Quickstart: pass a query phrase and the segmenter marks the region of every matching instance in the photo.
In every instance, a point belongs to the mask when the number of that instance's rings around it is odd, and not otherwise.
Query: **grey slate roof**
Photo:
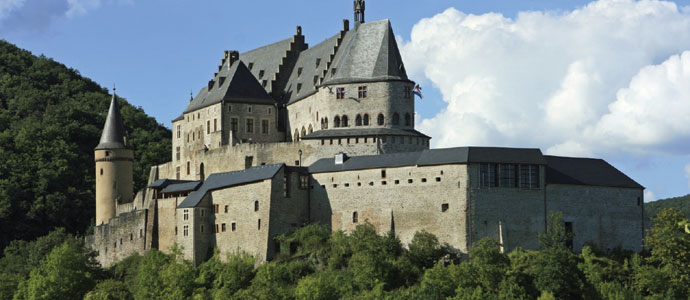
[[[273,165],[258,166],[243,170],[211,174],[203,183],[199,189],[189,194],[178,206],[178,208],[189,208],[196,207],[206,194],[210,191],[228,187],[250,183],[260,181],[274,177],[275,175],[285,164],[275,164]]]
[[[546,173],[546,184],[553,184],[585,185],[614,187],[635,188],[645,188],[623,173],[602,159],[561,157],[557,156],[545,156],[547,162]]]
[[[382,128],[351,127],[353,128],[319,130],[306,135],[301,139],[310,139],[333,138],[351,137],[370,136],[381,136],[385,135],[406,136],[429,137],[418,131],[413,129]]]
[[[241,60],[233,63],[230,68],[224,67],[218,75],[213,79],[214,83],[212,84],[210,90],[208,86],[204,87],[194,99],[189,104],[184,113],[191,112],[210,105],[222,102],[232,102],[258,104],[267,104],[271,105],[275,104],[275,100],[269,96],[265,89],[260,84]]]
[[[406,73],[405,69],[390,22],[386,19],[379,21],[361,24],[358,29],[349,31],[339,52],[343,52],[336,57],[332,66],[336,68],[335,75],[327,77],[323,85],[351,82],[358,82],[392,80],[409,80]]]
[[[270,82],[274,79],[274,75],[278,72],[282,59],[286,54],[293,39],[292,37],[268,45],[257,48],[241,54],[239,58],[248,67],[251,63],[253,66],[250,71],[259,83],[263,80],[267,80],[269,84],[266,87],[267,92],[271,92],[270,88],[272,88]],[[261,79],[259,75],[263,69],[264,74]]]
[[[323,158],[313,163],[309,168],[310,173],[317,173],[379,168],[410,166],[425,166],[447,164],[486,163],[546,164],[546,160],[543,157],[539,149],[512,148],[484,147],[458,147],[456,148],[432,149],[417,152],[397,153],[377,155],[350,157],[341,165],[336,165],[334,158]]]
[[[197,189],[201,184],[201,182],[199,181],[194,181],[190,182],[182,183],[171,184],[161,190],[162,193],[172,193],[176,192],[193,191]]]
[[[168,185],[175,184],[180,184],[194,182],[198,182],[200,181],[182,180],[175,180],[166,178],[162,178],[155,181],[146,187],[150,188],[161,189],[167,187]]]
[[[319,81],[323,76],[323,72],[327,70],[328,61],[333,53],[333,51],[341,34],[337,34],[333,36],[309,49],[300,52],[296,63],[291,73],[285,88],[285,94],[288,103],[292,103],[302,99],[316,92]],[[314,76],[317,76],[317,82],[314,82]],[[317,65],[317,59],[321,62]],[[298,91],[298,85],[302,86]]]
[[[124,137],[125,135],[125,131],[115,93],[113,95],[106,120],[99,143],[94,150],[113,149],[124,149],[129,148],[125,143]]]

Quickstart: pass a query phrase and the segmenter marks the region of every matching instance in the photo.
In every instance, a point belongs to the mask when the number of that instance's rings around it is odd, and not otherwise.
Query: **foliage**
[[[546,232],[539,237],[543,247],[537,250],[516,249],[505,254],[496,240],[485,238],[475,243],[464,260],[450,261],[434,235],[419,231],[405,248],[394,233],[378,234],[372,224],[362,224],[351,232],[330,232],[320,225],[310,225],[277,239],[288,248],[275,261],[259,264],[248,254],[215,252],[212,258],[197,267],[182,259],[181,251],[175,246],[169,255],[153,249],[143,256],[133,255],[107,270],[102,270],[93,264],[93,254],[83,248],[83,242],[59,230],[32,242],[13,242],[0,261],[0,286],[4,299],[294,299],[410,299],[414,300],[455,299],[595,299],[599,300],[640,299],[688,299],[686,247],[690,234],[684,233],[684,226],[689,220],[673,209],[659,214],[646,242],[651,252],[635,253],[620,251],[604,254],[587,245],[578,255],[565,246],[566,235],[562,231],[562,219],[559,214],[551,214]]]
[[[83,233],[95,217],[93,149],[98,143],[111,98],[107,91],[94,82],[81,76],[78,72],[43,56],[38,57],[7,42],[0,40],[0,251],[13,240],[30,240],[46,234],[54,228],[62,227],[71,233]],[[170,131],[145,114],[141,108],[135,108],[120,99],[121,111],[128,135],[128,142],[134,147],[137,156],[134,165],[134,182],[137,190],[145,185],[150,167],[170,160]]]
[[[670,198],[666,199],[662,199],[644,204],[645,215],[647,216],[647,220],[646,224],[649,228],[654,223],[650,220],[653,218],[664,209],[674,208],[680,211],[686,218],[690,218],[690,194],[683,196]]]

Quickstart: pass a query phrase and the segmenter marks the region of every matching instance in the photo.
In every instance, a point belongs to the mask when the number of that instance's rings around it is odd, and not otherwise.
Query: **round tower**
[[[96,181],[96,225],[107,224],[111,218],[116,217],[116,205],[119,203],[127,203],[133,201],[133,167],[134,151],[126,144],[125,131],[114,91],[113,96],[99,144],[95,147]]]

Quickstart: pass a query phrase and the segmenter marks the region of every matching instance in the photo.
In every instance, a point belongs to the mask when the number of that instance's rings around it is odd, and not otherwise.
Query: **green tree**
[[[438,240],[436,236],[423,230],[415,233],[411,242],[409,245],[409,250],[408,254],[412,262],[421,269],[431,268],[443,254]]]
[[[39,266],[32,270],[29,279],[21,283],[18,290],[15,294],[14,299],[18,300],[23,299],[29,300],[38,299],[82,299],[86,293],[92,289],[95,283],[94,273],[95,263],[91,257],[87,256],[79,246],[75,243],[66,242],[53,249],[39,265]]]
[[[94,289],[87,293],[83,300],[134,300],[133,296],[124,283],[120,281],[110,279],[101,282],[96,285]]]

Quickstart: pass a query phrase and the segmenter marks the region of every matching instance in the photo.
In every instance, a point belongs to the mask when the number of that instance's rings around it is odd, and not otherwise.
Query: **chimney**
[[[347,30],[348,32],[350,27],[349,24],[349,20],[347,19],[343,19],[343,31],[347,32]]]
[[[224,51],[224,57],[223,61],[227,61],[228,70],[232,65],[232,64],[239,60],[239,52],[235,50],[228,50]]]
[[[302,34],[302,30],[301,26],[297,26],[296,30],[296,34],[297,36],[301,36]]]
[[[335,159],[335,164],[338,165],[343,165],[344,163],[348,158],[346,154],[344,153],[338,153],[340,154],[336,154]]]

